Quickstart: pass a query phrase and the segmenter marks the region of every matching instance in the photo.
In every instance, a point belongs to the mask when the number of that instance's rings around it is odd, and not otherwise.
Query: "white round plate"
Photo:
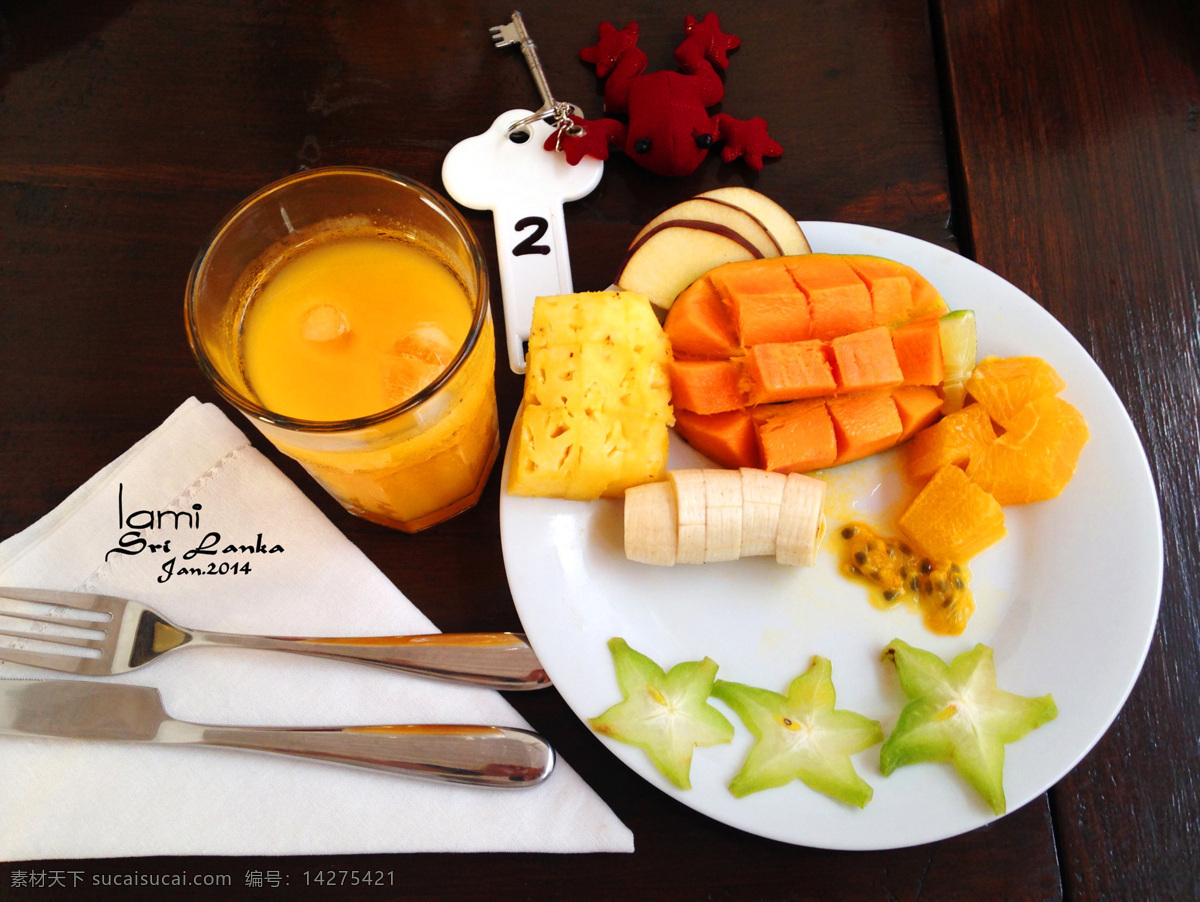
[[[1059,717],[1008,747],[1004,781],[1009,812],[1025,804],[1059,781],[1098,741],[1124,704],[1142,667],[1157,617],[1162,578],[1162,539],[1157,497],[1143,449],[1122,402],[1083,347],[1030,297],[986,269],[943,248],[902,234],[842,223],[801,222],[814,251],[877,254],[911,264],[938,288],[951,308],[976,311],[980,355],[1037,355],[1049,361],[1067,382],[1061,396],[1082,411],[1091,432],[1075,476],[1060,498],[1005,510],[1009,536],[971,561],[977,611],[960,637],[935,636],[904,606],[885,611],[871,605],[865,589],[840,577],[830,540],[813,568],[789,568],[764,559],[663,568],[628,562],[622,549],[622,505],[618,499],[586,503],[502,495],[500,509],[504,558],[513,597],[525,631],[564,700],[585,723],[621,699],[607,641],[618,636],[665,668],[709,656],[719,664],[718,677],[780,692],[819,655],[831,659],[838,706],[880,720],[888,733],[905,701],[892,668],[880,662],[880,651],[895,637],[948,658],[981,642],[994,648],[999,687],[1024,695],[1054,694]],[[775,840],[819,848],[853,850],[898,848],[950,837],[987,824],[996,817],[949,764],[914,764],[882,777],[877,746],[853,757],[857,771],[874,789],[874,797],[863,810],[834,801],[798,782],[737,799],[726,789],[754,740],[733,711],[712,699],[736,728],[733,744],[695,750],[691,773],[693,788],[681,792],[660,775],[642,750],[600,737],[623,763],[678,801],[725,824]],[[852,517],[878,518],[899,495],[901,481],[894,451],[826,472],[830,532]],[[708,465],[673,434],[671,467]]]

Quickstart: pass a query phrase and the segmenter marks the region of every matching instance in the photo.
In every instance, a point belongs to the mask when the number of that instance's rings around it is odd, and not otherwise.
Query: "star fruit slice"
[[[1051,694],[1036,699],[1017,695],[996,688],[993,649],[981,644],[955,657],[949,665],[932,653],[911,647],[897,638],[885,648],[882,659],[894,662],[903,691],[909,700],[880,751],[880,770],[886,777],[899,767],[920,762],[951,762],[964,779],[978,791],[997,816],[1007,809],[1003,786],[1005,746],[1057,717],[1057,709]]]
[[[678,663],[667,673],[652,660],[633,649],[621,638],[612,638],[609,643],[623,700],[589,722],[595,731],[610,738],[644,749],[660,772],[681,789],[691,789],[690,769],[694,748],[729,743],[734,735],[734,727],[718,710],[707,703],[713,687],[718,665],[707,657],[700,661]]]
[[[883,741],[881,723],[854,712],[835,709],[835,692],[830,661],[817,655],[809,668],[790,683],[786,695],[737,683],[717,680],[712,695],[730,705],[757,739],[739,772],[730,783],[730,791],[739,799],[751,793],[782,786],[797,778],[812,789],[862,809],[873,796],[872,787],[857,774],[849,757]]]

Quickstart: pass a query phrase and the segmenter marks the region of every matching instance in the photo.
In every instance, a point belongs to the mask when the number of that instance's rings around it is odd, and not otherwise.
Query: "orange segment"
[[[928,479],[943,466],[950,464],[965,468],[981,449],[995,440],[996,436],[989,414],[979,403],[973,403],[946,416],[938,422],[916,434],[906,446],[905,459],[907,475],[912,482],[919,484]]]
[[[916,546],[933,560],[945,563],[964,563],[1006,535],[1003,512],[998,501],[973,481],[958,466],[947,464],[938,470],[897,521],[899,529]]]
[[[1053,368],[1040,357],[1020,356],[1002,358],[990,356],[979,361],[966,383],[967,392],[984,407],[995,421],[1006,428],[1019,410],[1029,402],[1044,396],[1057,394],[1066,384]]]
[[[972,455],[966,473],[1002,504],[1024,504],[1056,497],[1072,478],[1081,452],[1089,437],[1086,421],[1076,408],[1054,395],[1043,395],[1020,408],[1011,418],[1007,431],[993,442],[986,444]]]

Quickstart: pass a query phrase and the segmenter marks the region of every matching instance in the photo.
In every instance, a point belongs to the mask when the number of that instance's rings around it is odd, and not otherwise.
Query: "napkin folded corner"
[[[132,744],[2,737],[0,752],[0,860],[186,855],[285,855],[423,852],[633,852],[633,834],[561,757],[549,779],[535,788],[496,790],[427,782],[270,755]],[[301,635],[370,635],[436,632],[436,628],[217,407],[190,397],[156,429],[103,469],[37,523],[0,544],[0,584],[98,592],[137,598],[185,626],[221,631]],[[304,726],[394,723],[483,723],[528,728],[527,722],[495,691],[445,684],[371,667],[249,650],[216,649],[167,655],[148,667],[105,680],[157,687],[171,716],[196,722]],[[0,663],[0,677],[45,679],[54,673]],[[185,566],[185,562],[230,564],[230,568]]]

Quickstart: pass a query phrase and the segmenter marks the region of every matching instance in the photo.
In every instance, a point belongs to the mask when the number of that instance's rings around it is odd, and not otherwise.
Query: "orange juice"
[[[189,342],[203,373],[223,399],[241,411],[280,450],[300,462],[345,508],[360,516],[409,532],[430,526],[476,503],[499,451],[494,336],[489,307],[488,271],[479,242],[453,205],[419,182],[382,170],[359,167],[322,167],[284,177],[248,197],[223,219],[197,257],[185,291],[185,318]]]
[[[255,292],[243,319],[241,342],[242,363],[251,388],[266,408],[295,419],[333,421],[368,416],[403,403],[435,379],[451,361],[470,330],[473,310],[464,289],[451,272],[430,254],[410,243],[351,234],[336,240],[325,240],[285,261]]]
[[[239,363],[249,389],[263,407],[289,419],[322,423],[370,418],[408,402],[439,379],[467,341],[474,318],[473,302],[454,272],[429,249],[370,228],[328,232],[268,266],[245,300],[239,331]],[[369,519],[412,531],[472,505],[478,498],[499,448],[494,379],[494,340],[489,319],[468,358],[443,386],[435,386],[410,414],[356,430],[351,447],[322,448],[322,442],[287,434],[267,433],[279,447],[297,460],[350,510]]]

